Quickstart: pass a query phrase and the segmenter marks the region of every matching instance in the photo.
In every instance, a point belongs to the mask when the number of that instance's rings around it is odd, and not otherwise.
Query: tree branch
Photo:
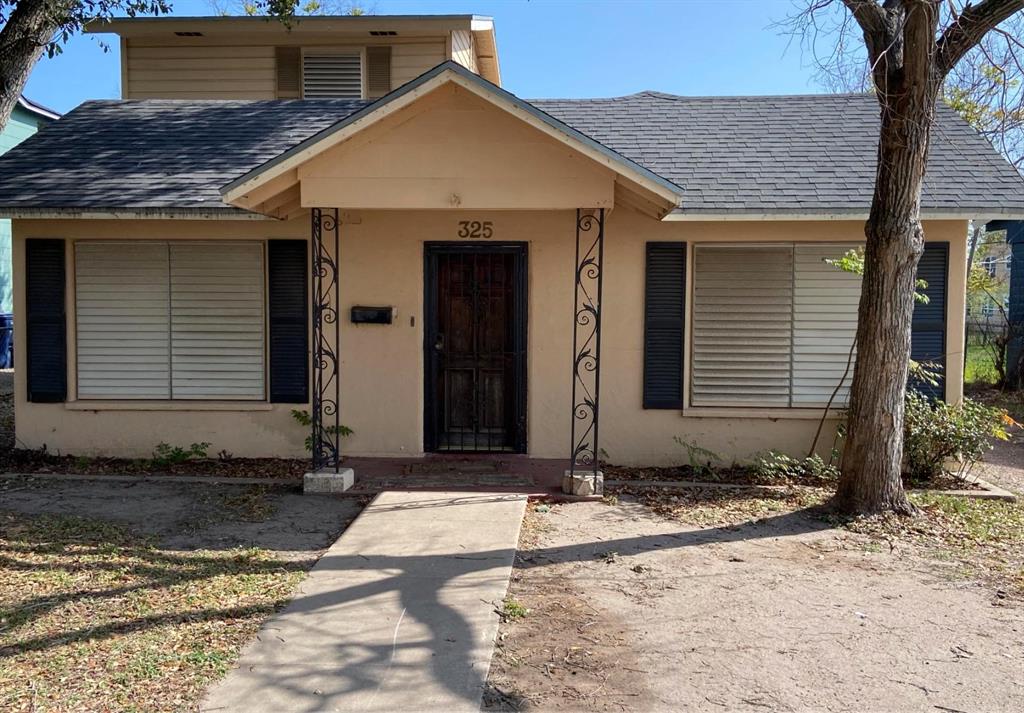
[[[873,35],[885,30],[885,10],[874,0],[843,0],[844,4],[855,18],[867,37],[869,33]]]
[[[937,51],[936,64],[938,70],[943,77],[951,71],[967,52],[981,41],[985,34],[1014,14],[1024,9],[1024,0],[983,0],[979,5],[966,5],[963,11],[943,33],[937,42]]]
[[[892,81],[896,79],[895,73],[903,67],[903,35],[901,27],[907,10],[904,6],[907,0],[885,0],[881,5],[875,0],[843,0],[844,4],[862,29],[865,46],[867,50],[869,68],[874,81],[874,86],[884,95]]]

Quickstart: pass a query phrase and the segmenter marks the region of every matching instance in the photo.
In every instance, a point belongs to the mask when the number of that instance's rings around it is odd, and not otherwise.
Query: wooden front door
[[[426,244],[426,312],[425,347],[426,383],[425,448],[432,451],[525,452],[526,245],[458,244]]]

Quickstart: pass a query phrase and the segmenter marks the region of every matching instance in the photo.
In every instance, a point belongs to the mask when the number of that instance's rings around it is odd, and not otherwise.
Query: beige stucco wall
[[[580,207],[598,208],[614,206],[615,176],[614,172],[458,85],[445,84],[302,164],[297,169],[303,207],[332,206],[349,209],[472,209],[554,210]]]
[[[365,211],[349,214],[341,229],[342,421],[356,431],[344,448],[352,454],[413,455],[421,452],[423,440],[423,242],[433,240],[456,240],[459,220],[490,220],[494,226],[494,241],[527,242],[529,249],[528,453],[540,457],[565,457],[569,447],[571,335],[575,214],[570,211]],[[743,459],[769,447],[800,454],[809,445],[818,411],[734,409],[643,410],[642,399],[644,243],[653,240],[708,241],[860,241],[862,222],[660,222],[620,207],[609,214],[606,234],[604,335],[602,373],[601,444],[611,461],[623,463],[668,463],[686,457],[672,437],[694,440],[728,458]],[[19,362],[14,381],[18,446],[79,454],[149,455],[156,443],[211,442],[211,453],[224,449],[238,456],[302,456],[304,431],[289,415],[293,405],[173,402],[144,404],[75,401],[73,271],[69,263],[69,404],[27,404],[25,371]],[[17,333],[24,334],[24,241],[26,237],[62,237],[72,241],[95,239],[263,239],[277,237],[308,238],[308,219],[285,222],[193,221],[17,220],[14,224],[15,309]],[[947,398],[959,398],[961,391],[966,225],[962,220],[926,223],[926,239],[950,241]],[[390,304],[399,310],[393,325],[351,325],[346,317],[353,304]]]

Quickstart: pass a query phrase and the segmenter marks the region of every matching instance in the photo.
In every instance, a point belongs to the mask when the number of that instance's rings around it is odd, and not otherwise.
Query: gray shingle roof
[[[749,212],[818,213],[867,212],[874,189],[879,107],[874,97],[863,94],[766,97],[681,97],[651,91],[619,98],[582,100],[539,100],[531,103],[683,188],[683,211],[715,213]],[[924,209],[958,211],[1006,209],[1024,210],[1024,179],[979,135],[946,106],[939,105],[923,199]]]
[[[367,101],[339,100],[194,101],[158,100],[88,101],[0,157],[0,205],[8,207],[105,209],[149,208],[235,209],[222,203],[219,187],[366,105]]]
[[[877,114],[875,99],[865,95],[693,98],[645,92],[621,98],[532,101],[538,108],[683,188],[683,211],[699,213],[835,213],[866,212],[874,178]],[[353,100],[231,101],[128,100],[87,102],[0,158],[0,205],[9,208],[67,208],[95,210],[151,208],[227,209],[217,189],[367,105]],[[951,111],[940,106],[924,200],[924,208],[995,217],[1000,211],[1024,212],[1024,181],[990,146]]]

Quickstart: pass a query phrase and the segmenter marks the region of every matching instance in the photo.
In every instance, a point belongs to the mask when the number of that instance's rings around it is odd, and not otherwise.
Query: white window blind
[[[824,405],[841,380],[855,336],[861,279],[826,263],[826,259],[840,257],[855,245],[819,244],[761,245],[699,245],[694,247],[693,347],[691,403],[695,406],[726,406],[807,407]],[[832,405],[846,405],[850,378],[849,374]]]
[[[842,385],[832,405],[841,406],[847,404],[853,361],[849,373],[844,376],[851,348],[855,341],[861,284],[860,276],[842,271],[824,261],[840,257],[856,245],[796,245],[795,252],[793,362],[793,406],[824,406],[842,379]]]
[[[767,405],[788,406],[790,397],[790,364],[792,321],[792,248],[788,246],[695,246],[694,276],[692,404],[697,405]]]
[[[76,313],[78,356],[78,393],[80,398],[113,399],[264,399],[264,281],[263,246],[259,243],[174,243],[148,242],[80,242],[76,244]]]
[[[264,399],[264,286],[262,245],[251,243],[207,243],[197,244],[171,243],[170,248],[171,300],[172,392],[175,398],[192,399]]]
[[[170,399],[169,370],[169,353],[168,256],[166,244],[81,242],[75,247],[76,312],[78,392],[80,398],[112,399]]]
[[[362,97],[362,78],[361,55],[357,53],[305,53],[302,60],[303,78],[303,97],[308,98],[353,98],[358,99]]]

